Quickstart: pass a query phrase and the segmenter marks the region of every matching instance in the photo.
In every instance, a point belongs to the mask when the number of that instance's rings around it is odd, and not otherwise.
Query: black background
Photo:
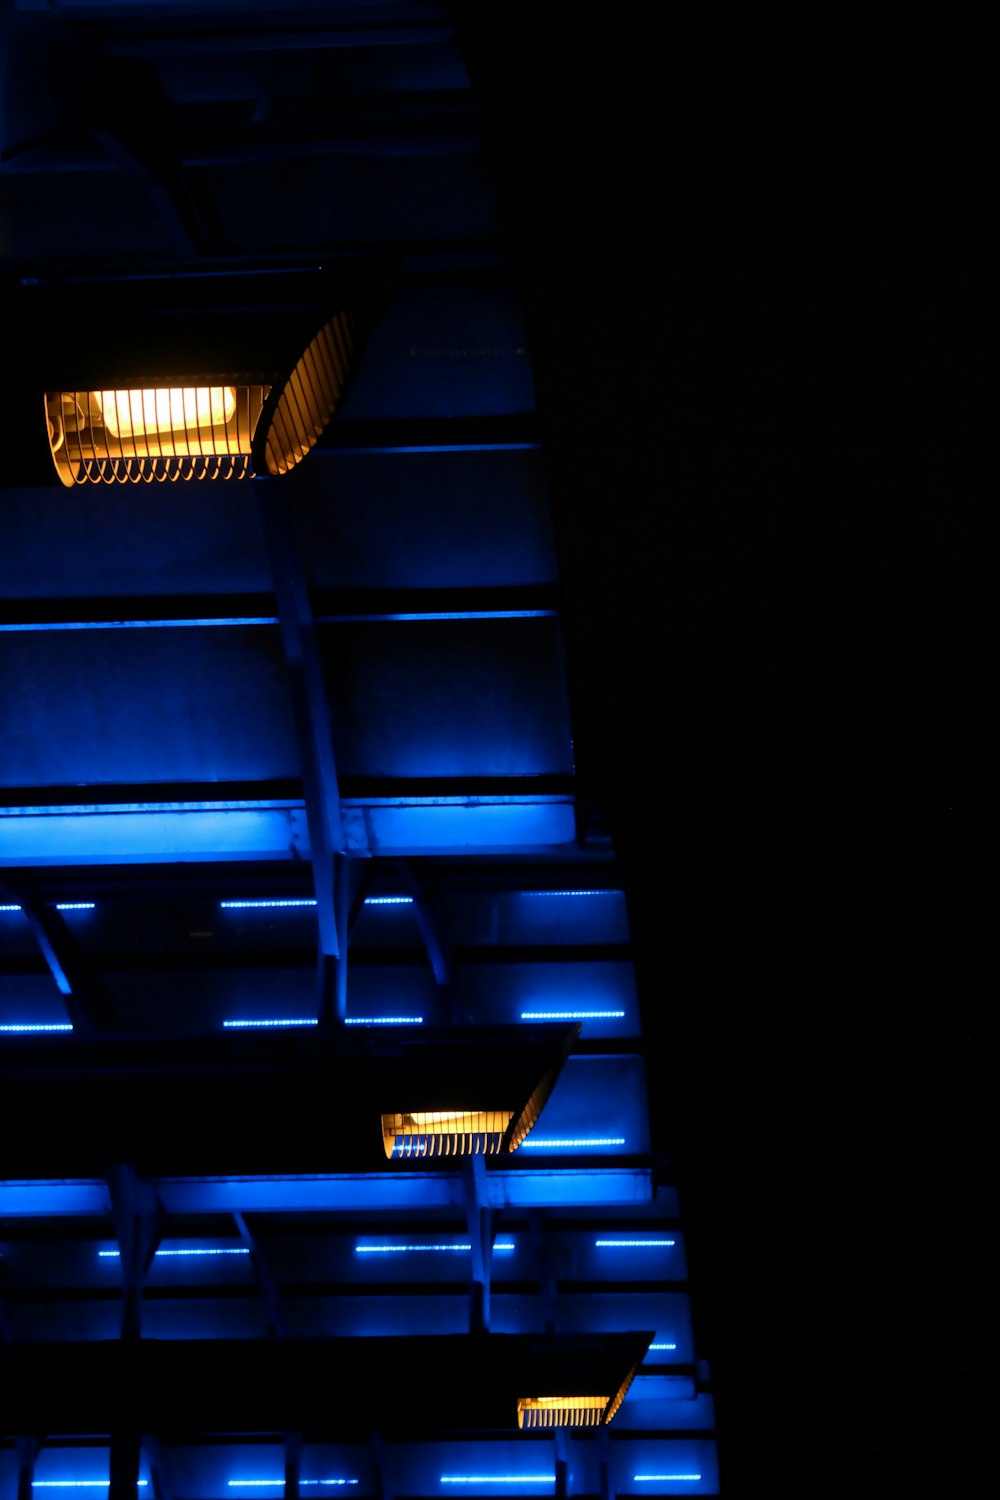
[[[987,451],[991,300],[982,270],[989,201],[986,52],[981,28],[955,7],[786,14],[765,7],[587,11],[573,6],[454,5],[503,181],[529,322],[565,585],[578,769],[624,860],[643,1003],[665,1071],[652,1085],[655,1128],[679,1176],[690,1239],[695,1325],[716,1382],[723,1486],[727,1495],[900,1494],[918,1476],[958,1495],[977,1477],[977,1369],[985,1315],[974,1263],[987,1246],[983,1135],[993,1072],[987,1035],[993,989],[993,500]]]

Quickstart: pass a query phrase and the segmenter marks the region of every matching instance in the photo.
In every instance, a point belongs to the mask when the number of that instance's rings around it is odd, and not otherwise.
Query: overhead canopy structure
[[[6,363],[8,453],[0,490],[0,1497],[106,1492],[110,1500],[297,1500],[350,1487],[361,1500],[525,1493],[563,1497],[634,1494],[644,1474],[696,1494],[717,1491],[712,1393],[691,1323],[684,1230],[670,1168],[650,1142],[647,1089],[670,1090],[686,1059],[649,1050],[633,970],[626,892],[606,827],[578,794],[555,545],[524,316],[470,80],[443,6],[76,0],[52,9],[23,1],[3,11],[12,44],[0,165],[2,295],[17,354]],[[254,484],[214,484],[216,467],[255,474]]]

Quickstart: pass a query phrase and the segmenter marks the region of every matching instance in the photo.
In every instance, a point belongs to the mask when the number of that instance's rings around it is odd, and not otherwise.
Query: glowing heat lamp
[[[609,1396],[555,1396],[522,1398],[517,1401],[517,1416],[519,1429],[529,1428],[563,1426],[597,1426],[601,1424],[610,1400]]]
[[[477,1028],[475,1044],[467,1037],[459,1049],[450,1033],[434,1042],[430,1036],[411,1046],[412,1064],[403,1075],[388,1080],[379,1104],[384,1152],[390,1160],[470,1155],[497,1155],[516,1151],[536,1124],[581,1027],[542,1027],[530,1040],[517,1028]],[[448,1067],[441,1068],[442,1048],[449,1052]],[[395,1108],[397,1101],[411,1106],[406,1109]],[[427,1058],[426,1067],[419,1064],[421,1055]]]
[[[428,1157],[471,1154],[497,1154],[503,1149],[504,1139],[513,1118],[513,1110],[487,1111],[438,1111],[382,1114],[383,1142],[387,1157]]]
[[[571,1426],[575,1427],[608,1425],[626,1397],[638,1367],[635,1361],[619,1384],[615,1378],[616,1391],[610,1396],[575,1394],[519,1398],[517,1402],[517,1419],[519,1428],[525,1429],[547,1427]],[[580,1370],[582,1385],[587,1376]]]
[[[197,386],[98,391],[93,394],[108,429],[114,436],[146,435],[192,429],[207,430],[226,426],[236,411],[236,388],[231,386]]]
[[[44,400],[49,445],[56,472],[64,485],[218,479],[285,475],[316,446],[343,400],[389,290],[386,269],[372,260],[350,267],[155,277],[78,279],[26,289],[36,330],[27,375]]]

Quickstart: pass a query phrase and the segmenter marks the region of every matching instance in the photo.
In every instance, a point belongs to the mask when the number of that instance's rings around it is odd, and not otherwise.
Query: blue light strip
[[[55,909],[59,911],[91,910],[95,909],[96,903],[92,902],[64,902],[55,904]],[[18,904],[2,904],[0,908],[0,913],[20,913],[23,908]]]
[[[520,1013],[520,1019],[526,1021],[605,1019],[615,1019],[624,1018],[625,1010],[574,1010],[572,1011],[544,1012],[524,1012]]]
[[[650,1351],[659,1351],[664,1350],[671,1351],[676,1350],[677,1346],[676,1343],[652,1343],[648,1346]]]
[[[473,1246],[468,1242],[429,1244],[355,1245],[355,1254],[391,1254],[433,1252],[469,1252]],[[492,1248],[494,1252],[507,1252],[515,1250],[513,1241],[495,1243]]]
[[[697,1481],[702,1478],[701,1473],[691,1473],[687,1474],[637,1474],[633,1476],[633,1482],[668,1482]]]
[[[72,1032],[74,1028],[71,1023],[9,1023],[0,1025],[0,1033],[35,1033]]]
[[[294,1018],[233,1019],[223,1021],[223,1029],[241,1029],[317,1026],[318,1022],[317,1018],[300,1017]],[[374,1025],[423,1024],[423,1016],[378,1016],[374,1017],[346,1018],[345,1025]]]
[[[522,1142],[522,1149],[534,1148],[539,1149],[583,1148],[614,1146],[623,1146],[626,1138],[530,1138]]]
[[[374,1017],[349,1017],[344,1020],[346,1025],[420,1024],[422,1024],[424,1019],[422,1016],[376,1016]]]
[[[98,1487],[109,1488],[110,1479],[84,1479],[82,1480],[32,1480],[32,1488],[94,1488]],[[144,1478],[136,1481],[138,1487],[145,1487],[148,1483]]]
[[[596,1247],[613,1248],[639,1248],[670,1247],[675,1244],[675,1239],[632,1239],[628,1240],[620,1239],[598,1239],[594,1242]]]
[[[503,610],[429,611],[417,612],[341,615],[324,615],[319,618],[321,623],[349,623],[356,624],[390,622],[429,622],[479,620],[558,618],[558,612],[551,609],[509,609]]]
[[[191,1257],[233,1255],[250,1255],[250,1248],[238,1247],[231,1248],[204,1248],[158,1249],[154,1252],[156,1258],[169,1256],[180,1257]],[[101,1258],[120,1258],[120,1250],[99,1250],[97,1255]]]
[[[266,909],[289,908],[313,908],[317,905],[315,898],[287,898],[283,899],[270,899],[222,900],[219,904],[221,909]]]
[[[282,1477],[271,1479],[249,1479],[243,1478],[231,1479],[227,1481],[228,1487],[273,1487],[284,1488],[286,1480]],[[299,1478],[298,1483],[300,1487],[309,1486],[334,1486],[357,1485],[360,1481],[356,1478],[335,1478],[307,1479]]]
[[[494,1484],[555,1483],[555,1476],[551,1474],[538,1475],[533,1473],[526,1475],[440,1475],[440,1484],[476,1484],[481,1483]]]
[[[603,896],[617,896],[622,894],[621,889],[570,889],[566,890],[540,890],[526,891],[519,893],[527,897],[580,897]]]
[[[276,898],[274,899],[244,899],[222,900],[219,904],[221,909],[229,910],[244,909],[267,909],[316,908],[316,898]],[[406,895],[366,897],[363,905],[372,906],[408,905],[413,903],[413,897]],[[21,910],[17,906],[0,910]]]
[[[138,629],[275,625],[279,623],[277,617],[208,617],[204,618],[182,618],[105,621],[77,621],[0,623],[0,633],[75,632],[86,631]]]
[[[223,1028],[227,1029],[309,1027],[318,1025],[318,1018],[267,1018],[263,1019],[235,1019],[223,1021]]]

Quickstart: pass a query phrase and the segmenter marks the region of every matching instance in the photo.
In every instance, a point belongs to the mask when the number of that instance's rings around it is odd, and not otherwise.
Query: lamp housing
[[[59,480],[67,487],[90,482],[168,482],[286,474],[316,445],[344,398],[370,332],[388,296],[388,271],[382,261],[326,270],[199,274],[73,280],[28,287],[29,375],[43,399],[49,448]]]

